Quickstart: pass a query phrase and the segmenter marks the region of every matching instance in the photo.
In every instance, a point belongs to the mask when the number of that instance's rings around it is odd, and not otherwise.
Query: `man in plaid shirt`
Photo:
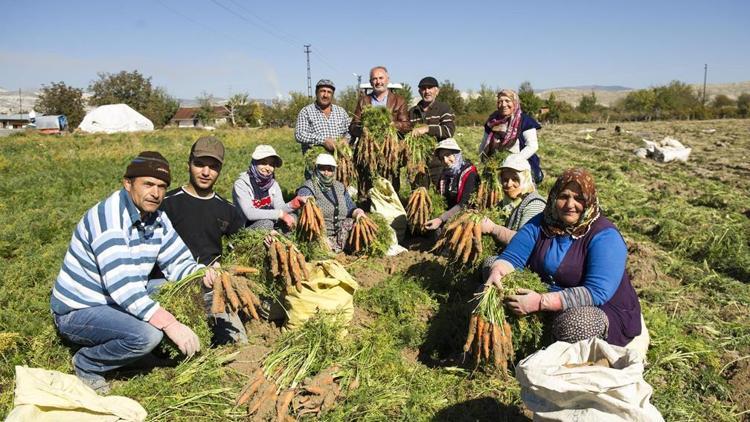
[[[302,153],[305,154],[312,146],[321,146],[328,152],[333,153],[335,149],[335,142],[337,138],[344,137],[349,138],[348,130],[350,119],[346,111],[341,107],[333,103],[335,88],[333,81],[322,79],[316,85],[316,102],[301,109],[296,122],[295,135],[297,142],[301,144]]]

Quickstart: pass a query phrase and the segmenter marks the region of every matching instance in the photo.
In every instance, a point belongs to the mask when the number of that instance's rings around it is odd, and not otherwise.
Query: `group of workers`
[[[437,100],[440,87],[435,77],[425,77],[417,84],[421,100],[409,110],[404,99],[388,89],[389,77],[386,67],[376,66],[370,72],[371,93],[361,95],[353,116],[334,103],[335,84],[328,79],[317,82],[315,102],[300,110],[294,134],[304,154],[311,148],[318,149],[314,168],[305,172],[306,179],[287,203],[274,173],[284,162],[271,145],[257,145],[248,168],[234,183],[231,203],[213,190],[224,164],[224,145],[215,136],[202,137],[193,144],[187,162],[190,177],[186,184],[167,193],[172,178],[169,163],[159,152],[143,151],[128,164],[122,180],[122,188],[91,208],[77,224],[52,291],[51,306],[54,322],[61,337],[79,347],[71,361],[78,377],[101,394],[110,390],[104,374],[123,367],[161,360],[151,353],[166,335],[188,357],[201,349],[196,334],[150,297],[167,280],[177,280],[204,268],[204,299],[210,308],[213,286],[220,263],[223,237],[245,229],[266,229],[286,233],[296,225],[298,209],[312,196],[323,213],[330,248],[340,252],[353,221],[366,214],[367,191],[358,192],[359,209],[348,189],[335,178],[337,162],[333,155],[339,138],[347,138],[354,146],[362,133],[362,111],[367,107],[386,107],[399,134],[430,135],[438,142],[420,185],[434,188],[445,197],[448,207],[442,215],[425,223],[426,230],[439,230],[444,223],[467,207],[480,182],[476,167],[464,155],[455,138],[455,118],[450,106]],[[500,205],[509,215],[506,221],[482,220],[481,232],[495,238],[504,248],[483,263],[484,284],[501,286],[504,275],[526,267],[540,275],[549,288],[545,294],[527,290],[506,298],[506,305],[518,315],[540,312],[553,312],[552,333],[557,340],[572,342],[596,336],[623,347],[641,334],[643,327],[639,300],[626,272],[627,247],[617,228],[602,214],[593,177],[585,169],[571,168],[558,177],[546,199],[536,189],[544,177],[537,154],[539,123],[522,111],[518,95],[511,90],[501,90],[497,96],[497,110],[488,117],[478,151],[481,161],[503,151],[507,155],[499,169],[503,195]],[[236,314],[211,314],[215,344],[248,341],[243,323]],[[390,180],[398,191],[398,174]]]

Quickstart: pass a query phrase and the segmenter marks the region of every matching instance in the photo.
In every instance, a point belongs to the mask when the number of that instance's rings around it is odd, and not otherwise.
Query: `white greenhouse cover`
[[[125,104],[112,104],[98,107],[92,111],[88,112],[78,128],[85,132],[96,133],[102,132],[107,133],[129,132],[142,131],[154,131],[154,124],[148,119],[127,105]]]

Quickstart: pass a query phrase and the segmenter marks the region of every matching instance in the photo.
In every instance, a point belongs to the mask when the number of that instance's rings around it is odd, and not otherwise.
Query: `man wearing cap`
[[[221,141],[212,135],[200,138],[193,144],[188,161],[189,183],[167,193],[160,208],[167,214],[175,229],[190,250],[195,259],[204,266],[218,263],[222,250],[222,237],[233,234],[243,228],[246,220],[241,211],[213,190],[220,175],[224,161],[224,147]],[[247,342],[247,336],[242,322],[236,314],[212,314],[213,344],[225,344],[231,342]],[[213,294],[212,290],[204,289],[204,297],[209,310]]]
[[[350,119],[346,111],[341,107],[333,103],[335,85],[331,80],[322,79],[316,83],[316,101],[302,108],[298,115],[295,130],[295,138],[301,145],[303,155],[313,146],[320,146],[330,153],[334,152],[336,139],[343,137],[349,138],[348,130]]]
[[[422,100],[409,110],[409,117],[413,128],[411,132],[413,136],[426,135],[433,136],[439,142],[448,138],[452,138],[455,132],[455,116],[449,104],[436,100],[440,90],[438,82],[433,76],[426,76],[419,81],[418,90]],[[434,155],[428,164],[428,176],[417,180],[415,185],[427,187],[431,184],[437,187],[443,167],[439,159]]]
[[[130,162],[123,178],[123,187],[90,209],[77,225],[51,294],[51,308],[55,325],[63,338],[82,347],[73,356],[72,363],[77,376],[98,392],[105,393],[110,389],[103,374],[143,359],[167,336],[177,345],[181,352],[189,356],[200,350],[199,340],[195,333],[149,297],[165,280],[150,280],[148,274],[156,264],[170,280],[179,280],[205,267],[195,261],[189,250],[172,226],[171,221],[159,208],[171,179],[169,164],[159,152],[144,151]],[[210,288],[216,275],[208,269],[202,283]]]
[[[363,110],[368,106],[377,107],[386,107],[390,112],[392,121],[400,136],[401,137],[411,130],[411,124],[409,120],[408,107],[404,98],[395,93],[389,91],[388,86],[390,81],[387,69],[383,66],[375,66],[370,71],[370,83],[372,87],[372,92],[366,95],[360,95],[349,129],[350,135],[354,138],[358,138],[362,135],[363,127],[361,118]],[[369,169],[358,169],[360,191],[360,196],[365,197],[372,186],[372,175]],[[400,179],[398,171],[391,181],[395,190],[398,192],[400,187]]]

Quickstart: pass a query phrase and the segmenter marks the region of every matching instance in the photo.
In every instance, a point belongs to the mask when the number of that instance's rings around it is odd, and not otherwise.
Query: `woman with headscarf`
[[[482,233],[491,235],[503,245],[507,245],[519,229],[530,220],[544,210],[546,201],[537,191],[532,178],[530,166],[527,160],[518,154],[511,154],[503,162],[500,169],[500,180],[503,192],[503,198],[500,206],[508,217],[504,224],[497,224],[486,218],[482,222]]]
[[[444,169],[438,185],[438,191],[445,197],[448,209],[440,216],[425,223],[425,228],[432,231],[437,229],[468,205],[470,198],[477,188],[478,176],[476,167],[469,161],[464,159],[460,147],[453,138],[448,138],[439,142],[435,149],[435,153],[443,165]]]
[[[343,250],[346,240],[353,225],[353,220],[365,215],[364,211],[356,206],[346,188],[343,184],[335,179],[335,173],[337,165],[335,158],[331,155],[323,153],[317,156],[311,178],[305,181],[303,185],[297,190],[297,196],[305,199],[310,196],[314,197],[317,205],[322,212],[329,244],[332,250],[336,252]]]
[[[253,229],[279,229],[286,232],[293,227],[296,221],[292,213],[302,205],[302,198],[296,197],[288,203],[284,202],[280,186],[275,177],[275,169],[281,167],[283,163],[281,158],[270,145],[258,145],[252,155],[252,160],[247,171],[243,172],[235,182],[233,189],[233,200],[235,205],[240,207],[247,219],[246,227]]]
[[[482,161],[501,151],[507,151],[513,154],[519,154],[529,161],[534,182],[540,184],[544,176],[537,153],[538,147],[537,130],[541,129],[541,125],[534,119],[522,111],[519,96],[514,90],[504,89],[497,93],[497,110],[490,115],[484,126],[485,134],[479,148],[480,157]]]
[[[565,171],[557,180],[550,193],[543,213],[533,218],[517,232],[508,246],[492,265],[486,285],[502,286],[502,278],[516,269],[526,267],[538,274],[549,287],[549,292],[541,294],[520,288],[518,294],[506,297],[506,304],[517,316],[542,311],[553,312],[552,332],[556,340],[574,342],[594,337],[601,338],[614,345],[625,346],[642,333],[643,326],[639,300],[626,271],[627,248],[619,231],[601,212],[593,178],[585,169],[573,168]]]

